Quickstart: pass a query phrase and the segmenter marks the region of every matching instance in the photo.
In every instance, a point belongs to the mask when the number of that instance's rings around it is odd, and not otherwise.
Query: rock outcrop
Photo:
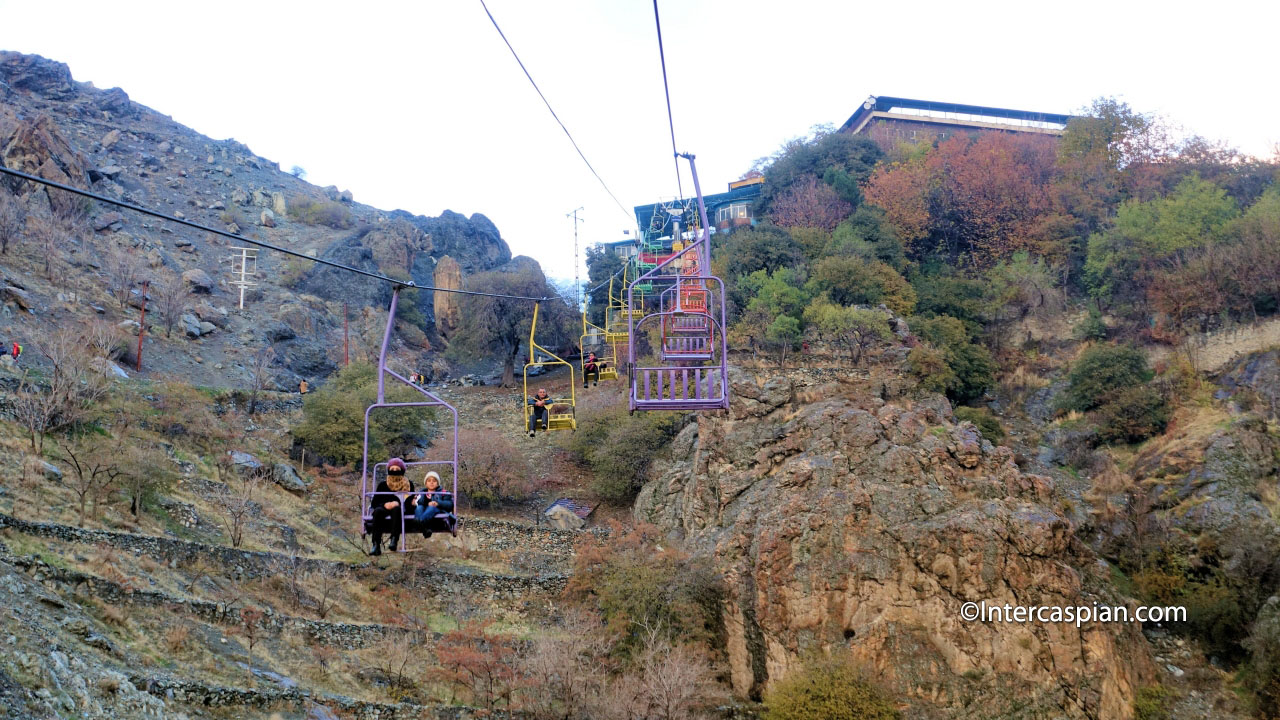
[[[1051,508],[1052,480],[1020,471],[1010,450],[985,442],[971,424],[954,422],[949,405],[940,396],[901,397],[893,380],[813,384],[783,376],[760,378],[732,375],[734,400],[726,419],[705,414],[676,438],[672,461],[656,466],[657,478],[643,489],[635,508],[636,518],[659,524],[715,558],[731,589],[725,622],[734,689],[756,696],[771,682],[787,674],[808,651],[846,653],[866,665],[916,707],[911,716],[1130,718],[1133,693],[1154,675],[1146,645],[1136,624],[970,623],[961,618],[962,604],[1064,606],[1124,604],[1108,590],[1108,568],[1074,537],[1073,525]]]
[[[456,294],[445,292],[434,292],[434,308],[437,331],[447,339],[460,324],[460,305]],[[446,255],[438,261],[433,274],[433,285],[439,288],[462,289],[462,272],[458,263],[450,255]]]

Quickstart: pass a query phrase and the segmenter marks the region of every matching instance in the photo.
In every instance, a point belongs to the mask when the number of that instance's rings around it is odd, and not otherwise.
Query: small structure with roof
[[[1014,109],[873,95],[868,98],[838,130],[844,133],[866,135],[883,148],[889,149],[901,142],[941,141],[957,133],[1008,132],[1061,136],[1072,116],[1065,114],[1018,110]]]
[[[582,529],[595,507],[580,504],[569,498],[560,498],[551,504],[543,513],[548,523],[557,529],[566,530],[573,530]]]

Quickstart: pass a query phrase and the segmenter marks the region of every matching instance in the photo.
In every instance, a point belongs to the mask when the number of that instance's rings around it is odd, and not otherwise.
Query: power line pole
[[[578,223],[586,221],[579,218],[578,213],[584,209],[584,207],[580,207],[566,214],[566,217],[572,217],[574,222],[574,268],[575,276],[574,278],[575,300],[577,308],[581,312],[583,308],[579,270],[579,253],[578,230]]]
[[[146,307],[149,290],[149,281],[144,281],[142,291],[140,314],[139,322],[140,326],[138,337],[135,371],[141,373],[143,348],[143,342],[146,332]]]
[[[244,309],[244,297],[246,288],[258,284],[248,279],[256,274],[257,248],[239,247],[231,247],[232,250],[239,250],[240,269],[232,271],[233,275],[237,275],[237,278],[229,282],[230,285],[239,287],[239,308]]]

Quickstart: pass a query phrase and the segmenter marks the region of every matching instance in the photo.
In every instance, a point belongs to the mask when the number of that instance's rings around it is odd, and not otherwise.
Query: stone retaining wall
[[[264,551],[251,551],[161,537],[78,528],[59,524],[31,522],[0,513],[0,528],[10,528],[24,534],[75,543],[112,546],[135,554],[144,554],[158,561],[174,567],[204,560],[221,564],[230,572],[250,579],[278,574],[281,568],[296,563],[305,571],[345,571],[372,568],[372,563],[352,564]],[[561,574],[530,576],[492,574],[461,569],[439,569],[420,567],[411,572],[396,568],[385,576],[388,582],[406,583],[437,595],[467,593],[484,595],[492,602],[524,602],[530,595],[539,596],[554,595],[562,591],[568,576]]]
[[[209,708],[236,707],[304,712],[312,705],[323,705],[355,720],[469,720],[482,717],[495,719],[524,717],[523,715],[500,712],[489,714],[482,710],[460,706],[430,706],[405,703],[378,703],[331,695],[314,695],[307,691],[298,689],[276,690],[230,688],[164,677],[151,677],[134,673],[129,679],[137,687],[157,696],[183,703]]]
[[[0,557],[0,562],[7,562],[31,575],[39,582],[52,582],[84,589],[89,595],[115,605],[131,605],[161,608],[190,615],[206,622],[227,625],[240,625],[239,605],[182,598],[151,590],[134,590],[89,574],[55,567],[35,558]],[[271,613],[270,609],[257,625],[272,634],[297,633],[316,643],[350,650],[367,647],[381,641],[390,633],[399,634],[430,635],[432,640],[440,637],[434,633],[416,633],[412,630],[387,625],[325,622]]]

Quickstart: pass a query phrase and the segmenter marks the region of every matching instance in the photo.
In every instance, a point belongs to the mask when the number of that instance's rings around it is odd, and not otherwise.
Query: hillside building
[[[882,96],[870,96],[840,128],[838,132],[865,135],[887,150],[902,142],[942,141],[958,133],[993,132],[1010,132],[1057,136],[1063,135],[1071,115]]]

